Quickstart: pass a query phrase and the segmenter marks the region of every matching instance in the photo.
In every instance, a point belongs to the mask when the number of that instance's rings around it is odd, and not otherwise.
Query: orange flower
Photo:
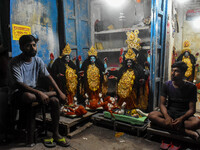
[[[197,89],[200,89],[200,83],[197,83],[196,85]]]

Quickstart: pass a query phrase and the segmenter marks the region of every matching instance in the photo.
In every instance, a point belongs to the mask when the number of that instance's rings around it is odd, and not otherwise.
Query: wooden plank
[[[164,130],[160,130],[149,127],[147,129],[147,134],[150,135],[157,135],[166,137],[174,139],[181,141],[187,142],[191,143],[200,144],[200,143],[198,143],[193,139],[188,136],[186,136],[178,134],[174,134]]]
[[[145,124],[141,126],[137,125],[133,125],[123,122],[110,119],[106,118],[103,117],[105,116],[101,113],[99,113],[94,115],[93,115],[91,119],[97,124],[108,125],[112,127],[113,127],[114,130],[118,129],[126,131],[136,131],[137,135],[137,136],[141,136],[141,134],[145,131],[146,131],[148,123],[145,123]]]
[[[76,135],[81,132],[90,127],[94,124],[90,122],[89,122],[87,123],[83,126],[68,134],[67,137],[71,138],[75,135]]]
[[[82,116],[83,117],[69,118],[64,116],[60,116],[59,124],[61,124],[66,125],[70,127],[76,125],[74,124],[80,123],[80,122],[85,120],[86,119],[87,119],[93,115],[97,113],[95,112],[86,112],[88,113]],[[46,113],[46,119],[49,121],[51,121],[51,117],[49,113]]]
[[[76,130],[74,131],[79,130],[76,132],[80,132],[78,131],[80,130],[76,129],[78,125],[79,126],[81,124],[85,124],[89,122],[91,117],[93,117],[91,116],[95,114],[98,112],[87,112],[87,114],[86,114],[81,117],[72,118],[68,118],[63,116],[60,116],[59,124],[62,129],[64,129],[64,131],[65,135],[69,135],[67,134],[71,133],[72,126],[73,127],[75,128],[72,128]],[[48,113],[46,113],[46,120],[49,122],[51,122],[51,115]],[[40,119],[41,121],[42,116],[40,115],[37,117],[39,121]]]

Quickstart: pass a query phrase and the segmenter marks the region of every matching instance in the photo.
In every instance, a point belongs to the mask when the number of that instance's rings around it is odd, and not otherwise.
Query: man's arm
[[[190,94],[190,101],[188,105],[189,105],[189,108],[185,114],[174,120],[173,124],[174,128],[178,129],[177,130],[181,128],[183,125],[184,121],[188,119],[190,117],[196,112],[196,108],[197,94],[197,90],[195,85],[194,84],[191,88],[191,91],[189,92]]]
[[[160,109],[162,113],[163,114],[165,119],[170,118],[171,118],[167,112],[167,109],[165,105],[166,105],[166,97],[162,96],[160,98]]]
[[[183,121],[187,120],[187,119],[193,115],[196,111],[196,106],[195,102],[190,101],[189,104],[189,109],[185,114],[180,117],[179,118]]]
[[[39,90],[33,88],[21,82],[16,82],[16,84],[19,88],[20,89],[21,89],[25,92],[29,92],[35,94],[37,98],[38,97],[43,103],[48,103],[49,99],[49,96],[47,95],[43,92]]]
[[[193,101],[189,102],[189,109],[185,114],[178,118],[173,121],[173,127],[178,130],[182,128],[180,127],[182,127],[185,120],[186,120],[194,114],[196,110],[195,103],[196,102],[191,102]]]
[[[160,98],[160,109],[165,119],[165,122],[166,126],[172,127],[172,122],[173,120],[169,115],[167,111],[167,109],[165,105],[166,101],[166,97],[162,96]]]

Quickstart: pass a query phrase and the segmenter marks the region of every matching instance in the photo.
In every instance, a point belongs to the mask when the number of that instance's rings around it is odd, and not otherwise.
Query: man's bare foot
[[[185,129],[185,133],[189,136],[198,141],[200,137],[200,136],[196,131]]]

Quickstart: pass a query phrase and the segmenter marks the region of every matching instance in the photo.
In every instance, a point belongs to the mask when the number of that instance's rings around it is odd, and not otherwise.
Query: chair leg
[[[45,132],[45,137],[47,134],[46,121],[46,113],[45,115],[46,111],[46,108],[44,104],[42,107],[43,123],[43,127]]]
[[[35,141],[34,136],[36,127],[35,125],[36,121],[35,118],[36,110],[32,107],[27,107],[27,110],[26,123],[27,136],[28,136],[27,144],[32,144],[30,143],[35,142],[34,139]]]

